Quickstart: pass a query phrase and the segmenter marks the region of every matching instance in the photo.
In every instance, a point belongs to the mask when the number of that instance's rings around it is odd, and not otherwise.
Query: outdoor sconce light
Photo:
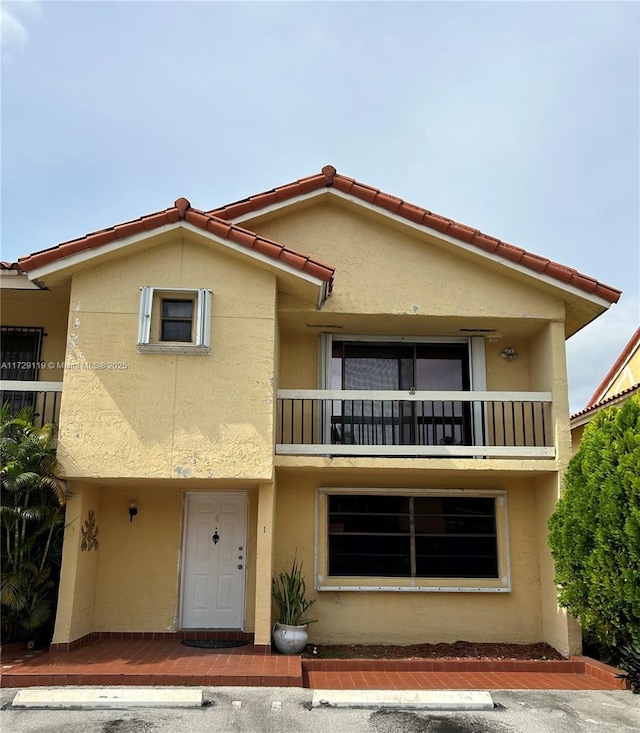
[[[513,360],[518,357],[518,353],[514,347],[508,346],[500,353],[500,357],[504,359],[509,361]]]
[[[131,500],[129,504],[129,510],[128,508],[130,519],[130,523],[132,523],[133,519],[138,513],[138,509],[134,500]]]

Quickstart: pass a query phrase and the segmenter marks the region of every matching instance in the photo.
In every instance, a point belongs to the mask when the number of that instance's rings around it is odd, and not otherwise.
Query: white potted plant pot
[[[286,654],[298,654],[304,649],[308,641],[307,625],[295,626],[280,623],[276,622],[273,632],[273,642],[276,649],[279,653]]]
[[[283,654],[298,654],[304,649],[308,641],[307,627],[309,623],[314,623],[315,619],[308,618],[305,613],[315,603],[315,599],[307,599],[306,594],[306,586],[302,571],[302,564],[294,558],[291,571],[280,573],[278,577],[272,579],[272,595],[278,607],[279,617],[273,628],[272,639],[276,650]]]

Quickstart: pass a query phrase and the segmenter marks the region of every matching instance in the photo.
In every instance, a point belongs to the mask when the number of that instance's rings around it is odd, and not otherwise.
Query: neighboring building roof
[[[640,384],[636,384],[599,402],[587,406],[580,411],[572,415],[570,419],[572,429],[589,421],[597,411],[603,408],[612,406],[627,399],[636,392],[640,391]]]
[[[618,358],[612,366],[584,408],[585,410],[600,403],[607,389],[616,378],[632,355],[640,346],[640,326],[632,336],[629,341],[623,349]]]
[[[246,229],[198,209],[193,208],[187,198],[178,198],[173,207],[69,241],[18,259],[18,267],[24,271],[28,272],[82,251],[97,248],[125,238],[183,220],[218,237],[223,238],[309,274],[324,282],[332,284],[335,268],[269,239],[260,236]]]
[[[543,275],[562,284],[567,285],[611,303],[617,302],[622,292],[573,269],[487,235],[476,230],[337,173],[333,166],[325,166],[320,173],[208,212],[192,208],[187,199],[181,198],[170,208],[84,236],[20,258],[17,263],[22,272],[29,272],[82,251],[98,248],[103,245],[183,220],[211,233],[285,263],[328,283],[330,289],[335,271],[333,267],[241,227],[232,221],[249,213],[256,213],[276,204],[290,203],[297,198],[326,189],[331,189],[419,225],[445,235],[529,270],[536,275]]]
[[[321,173],[301,179],[208,212],[220,218],[232,220],[299,197],[330,187],[412,222],[427,227],[527,268],[538,274],[543,274],[562,283],[571,285],[584,292],[595,295],[611,303],[618,302],[621,291],[573,269],[487,235],[475,229],[440,215],[337,173],[335,167],[328,165],[323,168]]]

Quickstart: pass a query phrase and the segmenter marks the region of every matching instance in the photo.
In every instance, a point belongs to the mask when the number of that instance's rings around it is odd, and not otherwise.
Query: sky
[[[633,2],[233,2],[78,2],[27,0],[1,3],[2,69],[1,258],[9,260],[169,206],[182,195],[198,208],[210,209],[317,172],[328,163],[339,172],[580,271],[625,292],[619,303],[567,342],[571,411],[582,409],[640,322],[640,6]]]

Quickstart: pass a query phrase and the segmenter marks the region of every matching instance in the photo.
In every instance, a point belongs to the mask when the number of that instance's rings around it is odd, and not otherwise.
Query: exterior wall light
[[[130,519],[130,523],[132,522],[134,517],[138,514],[138,509],[134,500],[131,500],[129,504],[129,510],[128,508]]]
[[[518,357],[518,353],[514,347],[508,346],[499,354],[501,358],[509,361],[513,360]]]

